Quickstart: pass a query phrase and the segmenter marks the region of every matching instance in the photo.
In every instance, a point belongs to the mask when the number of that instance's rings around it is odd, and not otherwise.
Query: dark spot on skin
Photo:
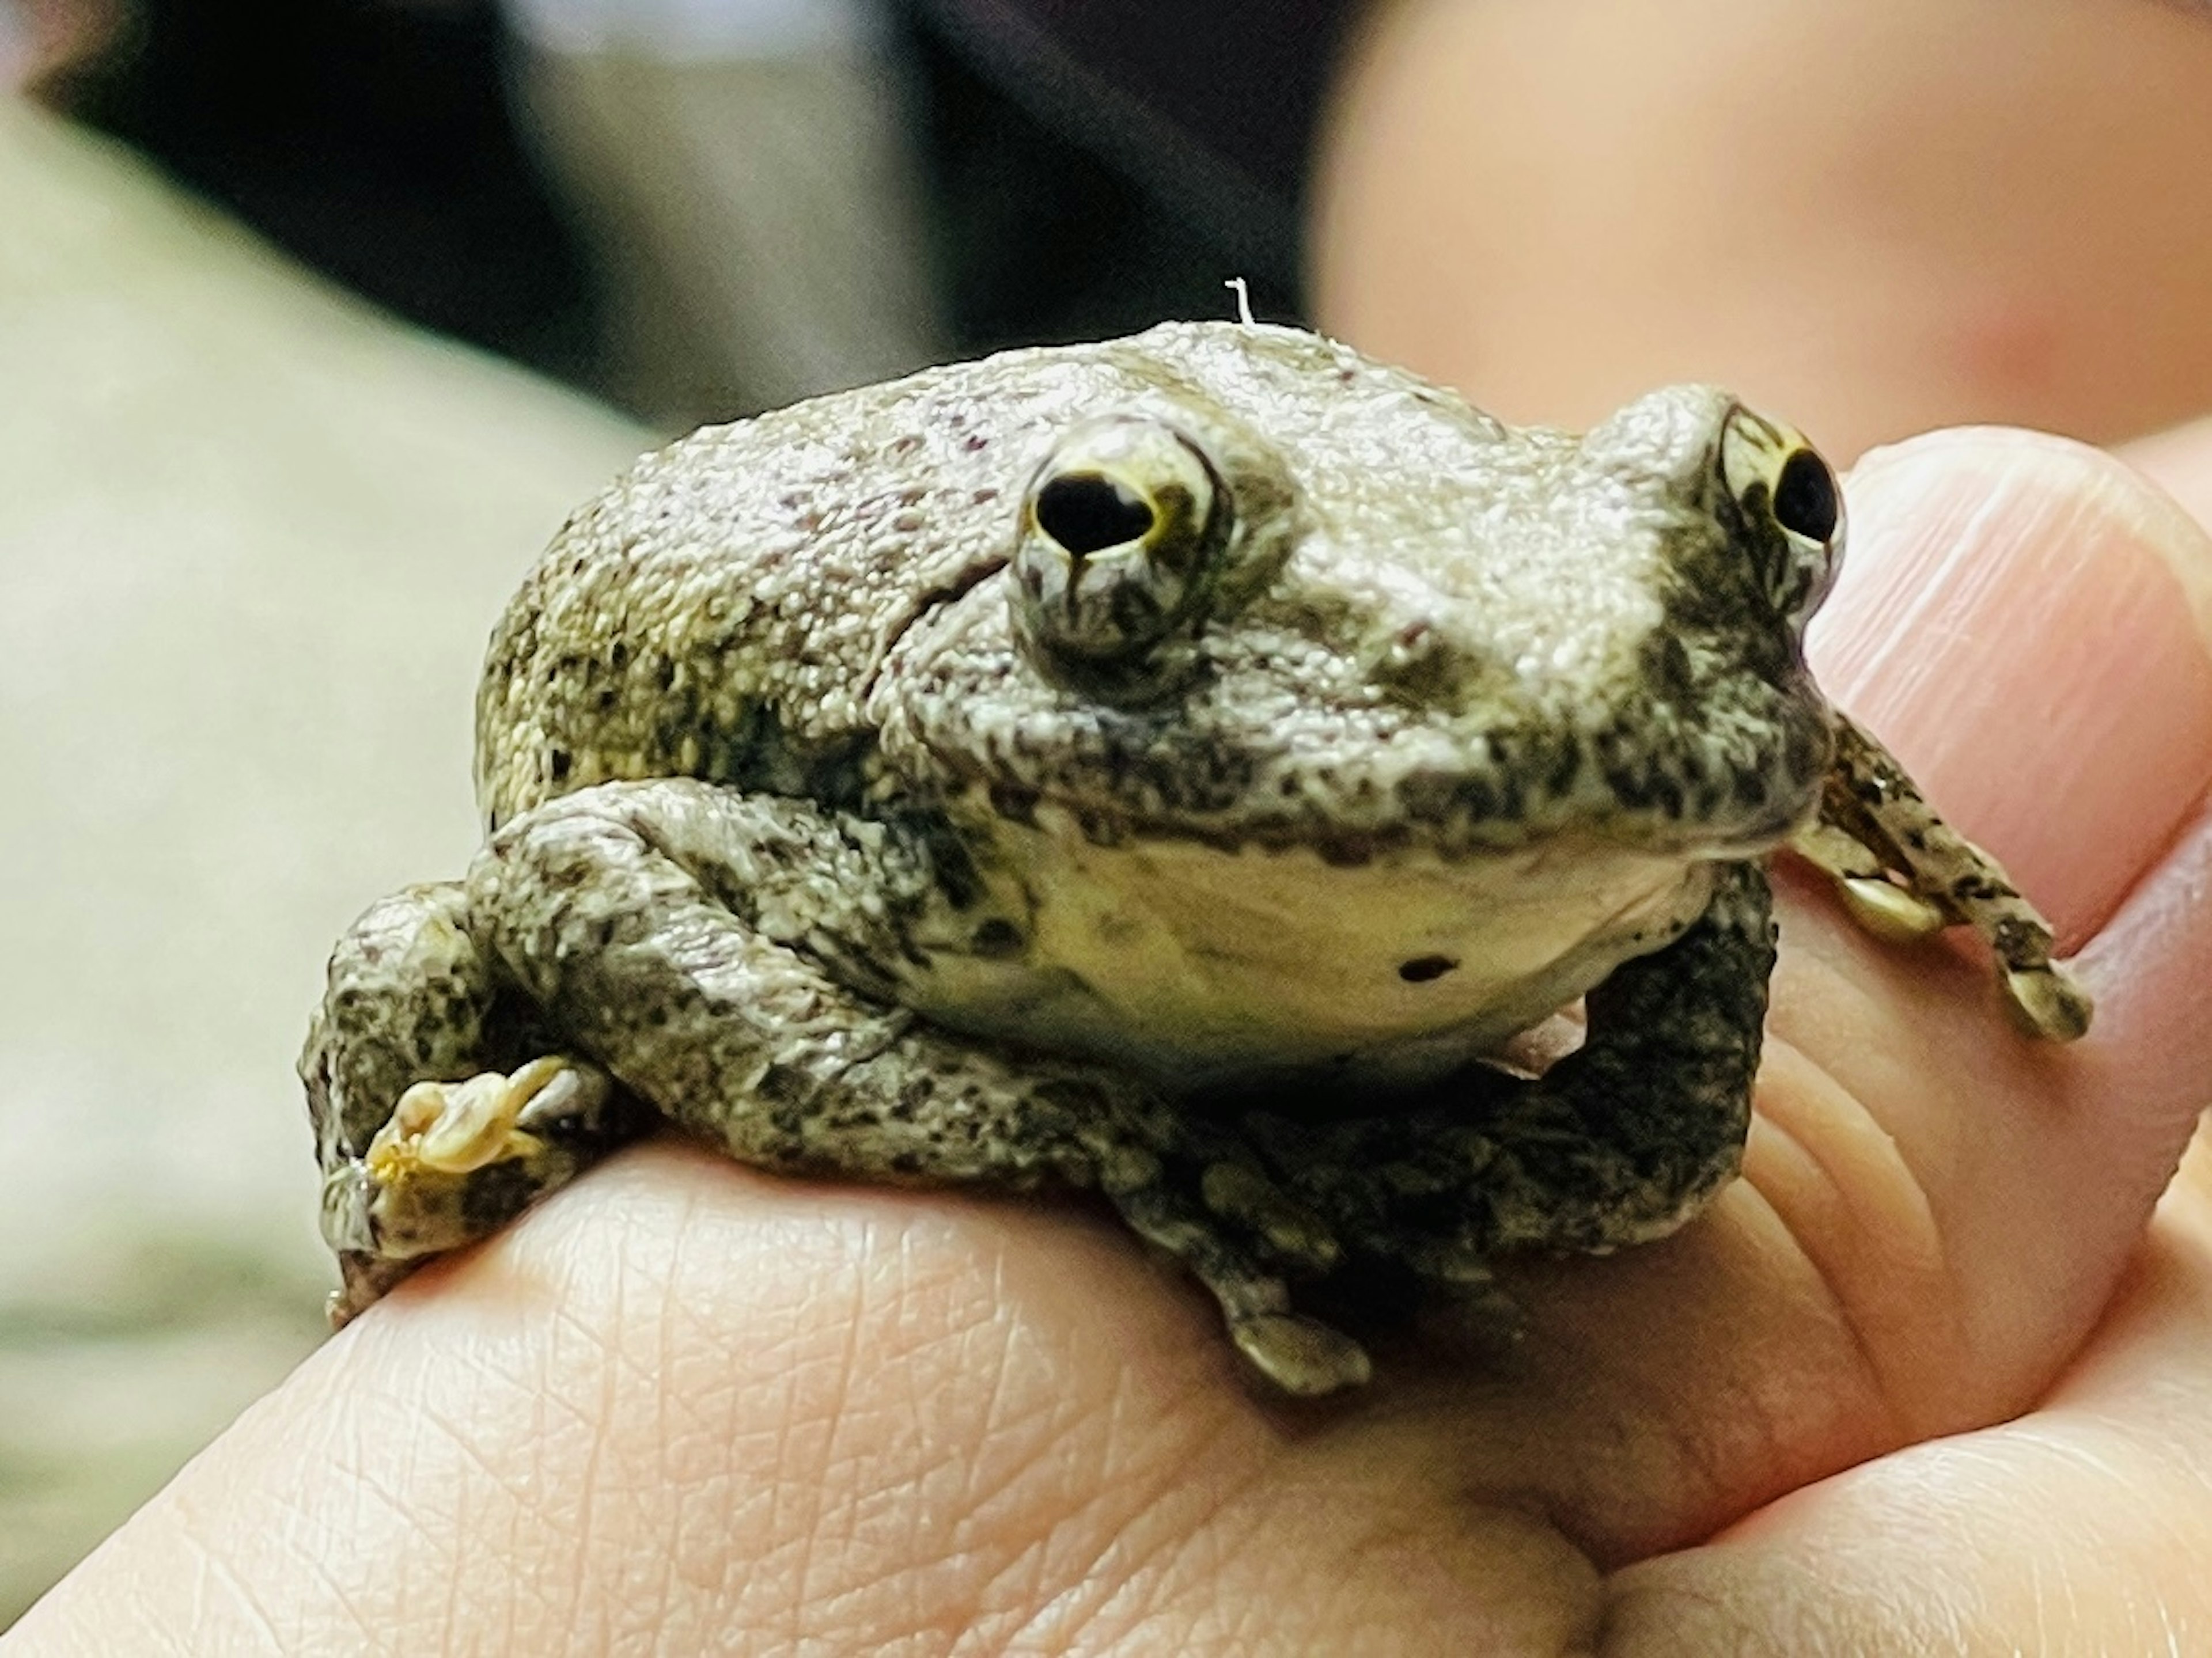
[[[629,661],[630,648],[627,642],[617,641],[611,647],[610,657],[612,666],[617,670],[624,669]]]
[[[1356,868],[1364,866],[1373,860],[1376,847],[1367,837],[1355,835],[1333,836],[1319,843],[1317,850],[1323,861],[1333,867]]]
[[[993,811],[1000,817],[1009,822],[1027,826],[1034,826],[1035,812],[1040,797],[1037,791],[1007,783],[994,783],[988,792]]]
[[[571,754],[565,750],[556,748],[549,751],[547,762],[548,776],[556,784],[565,781],[570,774],[573,762]]]
[[[1564,797],[1571,790],[1579,774],[1582,763],[1582,753],[1579,744],[1571,738],[1561,739],[1559,751],[1546,780],[1549,793],[1555,797]]]
[[[1431,955],[1412,959],[1401,963],[1398,969],[1399,977],[1409,983],[1425,983],[1441,977],[1456,969],[1459,964],[1455,959],[1438,955]]]
[[[1023,936],[1019,928],[1005,918],[993,917],[978,925],[971,938],[971,947],[976,955],[1000,959],[1018,953],[1023,946]]]
[[[989,446],[989,440],[980,433],[971,433],[963,440],[962,448],[969,453],[979,452]]]
[[[793,1106],[803,1102],[806,1096],[805,1078],[799,1067],[772,1063],[762,1073],[753,1090],[760,1100],[771,1105]]]
[[[889,452],[893,457],[905,457],[912,454],[921,447],[923,440],[920,434],[909,434],[897,439],[890,446]]]

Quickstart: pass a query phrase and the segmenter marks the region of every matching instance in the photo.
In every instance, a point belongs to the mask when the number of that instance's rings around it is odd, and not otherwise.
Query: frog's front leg
[[[1316,1220],[1279,1193],[1232,1133],[1178,1114],[1132,1079],[936,1031],[894,1001],[895,963],[921,950],[912,927],[933,899],[939,871],[921,835],[795,799],[756,795],[679,779],[603,785],[544,805],[501,829],[471,867],[468,907],[483,938],[567,1045],[591,1056],[668,1117],[754,1166],[908,1182],[981,1183],[1020,1188],[1048,1179],[1103,1190],[1136,1230],[1182,1258],[1219,1301],[1237,1344],[1264,1374],[1291,1393],[1322,1393],[1365,1379],[1366,1356],[1344,1336],[1291,1311],[1283,1271],[1328,1267],[1336,1246]]]
[[[1757,863],[1720,865],[1712,897],[1698,920],[1668,947],[1624,963],[1587,996],[1588,1031],[1582,1046],[1532,1079],[1474,1066],[1440,1086],[1435,1103],[1407,1114],[1313,1123],[1255,1114],[1247,1127],[1284,1183],[1355,1247],[1440,1281],[1481,1284],[1483,1263],[1498,1253],[1532,1248],[1595,1253],[1668,1235],[1694,1216],[1741,1165],[1775,949],[1768,880]]]
[[[410,887],[371,907],[338,941],[300,1064],[323,1171],[322,1230],[339,1260],[344,1284],[330,1303],[333,1322],[343,1324],[426,1258],[487,1235],[638,1131],[643,1118],[594,1066],[546,1054],[547,1037],[474,933],[463,886],[452,883]]]
[[[1987,941],[1996,960],[2008,1004],[2031,1033],[2057,1041],[2074,1041],[2087,1030],[2094,1007],[2088,993],[2053,959],[2054,938],[2045,919],[2021,895],[1997,862],[1943,822],[1887,749],[1845,714],[1832,714],[1836,751],[1816,819],[1793,839],[1792,848],[1831,876],[1856,920],[1881,937],[1911,937],[1957,923],[1972,926]]]

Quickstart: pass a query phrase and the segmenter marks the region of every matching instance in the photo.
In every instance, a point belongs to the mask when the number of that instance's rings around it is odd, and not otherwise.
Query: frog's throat
[[[1584,837],[1451,860],[1419,850],[1354,865],[1332,865],[1311,849],[1225,851],[1184,840],[1103,847],[1049,822],[1006,828],[979,859],[982,896],[956,912],[949,903],[916,928],[915,960],[901,997],[939,1023],[1125,1066],[1181,1091],[1302,1072],[1393,1084],[1414,1083],[1487,1053],[1572,1002],[1631,957],[1663,947],[1701,914],[1711,893],[1711,863],[1622,848]],[[978,936],[994,941],[988,954],[970,946]]]

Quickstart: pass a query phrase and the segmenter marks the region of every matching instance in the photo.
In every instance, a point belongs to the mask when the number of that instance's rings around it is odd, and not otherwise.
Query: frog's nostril
[[[1441,977],[1456,969],[1459,964],[1455,959],[1438,955],[1431,955],[1411,959],[1401,963],[1398,969],[1399,976],[1408,983],[1425,983]]]

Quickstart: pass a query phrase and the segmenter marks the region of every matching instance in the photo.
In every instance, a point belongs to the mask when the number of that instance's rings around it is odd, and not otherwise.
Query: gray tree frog
[[[334,1315],[357,1312],[422,1258],[480,1237],[659,1119],[758,1167],[896,1181],[1092,1188],[1206,1285],[1249,1363],[1290,1394],[1320,1394],[1368,1378],[1362,1347],[1291,1303],[1298,1285],[1373,1272],[1479,1294],[1501,1251],[1604,1251],[1680,1227],[1739,1167],[1774,952],[1765,860],[1794,843],[1884,932],[1975,926],[2027,1026],[2063,1041],[2087,1028],[2089,1001],[2051,958],[2051,933],[1991,861],[1944,826],[1880,745],[1822,700],[1800,647],[1842,550],[1838,483],[1802,438],[1709,387],[1653,392],[1584,435],[1507,428],[1449,392],[1303,331],[1241,323],[1170,324],[1115,343],[1018,350],[704,430],[652,457],[567,523],[495,629],[477,699],[477,785],[489,836],[463,881],[410,889],[374,907],[339,943],[302,1061],[324,1171],[323,1227],[344,1272]],[[1540,1071],[1498,1062],[1508,1042],[1582,1000],[1582,1045]]]

